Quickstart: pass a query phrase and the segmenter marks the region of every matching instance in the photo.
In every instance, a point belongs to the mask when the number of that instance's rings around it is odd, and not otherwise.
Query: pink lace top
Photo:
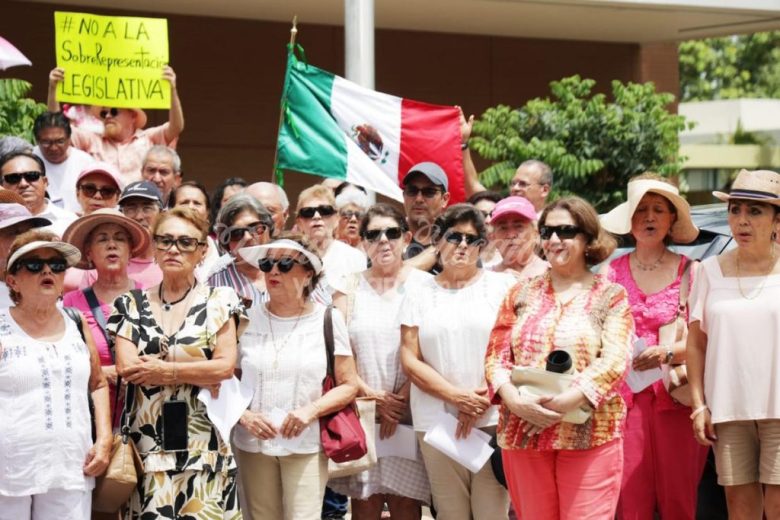
[[[665,288],[653,294],[645,294],[638,286],[631,271],[629,259],[630,255],[626,254],[613,260],[610,264],[608,276],[610,280],[623,286],[626,290],[635,324],[637,338],[643,338],[648,346],[658,345],[658,329],[663,325],[669,322],[675,317],[679,300],[679,292],[682,274],[686,264],[690,260],[682,254],[676,279]],[[654,391],[663,408],[676,408],[680,406],[673,401],[660,380],[644,391]],[[629,407],[634,403],[629,387],[625,384],[621,392]],[[692,285],[693,279],[692,271],[688,283]]]

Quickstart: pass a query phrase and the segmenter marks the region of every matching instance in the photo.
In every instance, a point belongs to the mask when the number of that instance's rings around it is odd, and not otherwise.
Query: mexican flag
[[[278,137],[276,167],[325,177],[342,179],[397,200],[403,200],[399,182],[414,164],[429,161],[438,163],[448,175],[451,202],[464,201],[464,195],[459,113],[457,107],[428,104],[370,90],[299,60],[291,49],[289,53],[282,99],[283,120]]]

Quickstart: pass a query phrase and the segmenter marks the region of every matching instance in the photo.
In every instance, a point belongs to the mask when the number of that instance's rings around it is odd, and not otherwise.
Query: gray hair
[[[0,138],[0,157],[17,152],[24,152],[33,153],[33,145],[24,139],[16,136],[4,136]]]
[[[523,167],[534,168],[538,169],[540,173],[539,180],[539,184],[552,186],[553,182],[553,174],[552,170],[548,164],[538,160],[532,159],[525,161],[519,165],[518,169]]]
[[[368,195],[360,189],[348,186],[336,198],[336,208],[339,210],[348,205],[353,204],[365,211],[370,205]]]
[[[149,149],[144,157],[143,166],[145,166],[150,156],[155,155],[167,155],[171,160],[173,169],[176,173],[181,172],[181,158],[175,150],[164,145],[154,145]]]
[[[229,230],[233,225],[234,221],[239,214],[245,211],[249,211],[256,214],[260,220],[269,230],[269,235],[273,235],[274,225],[272,217],[269,211],[256,199],[250,195],[240,193],[231,197],[222,207],[218,213],[215,226],[218,240],[222,231]]]
[[[250,193],[253,191],[252,188],[263,188],[265,189],[270,188],[276,191],[282,211],[287,211],[290,205],[288,197],[286,193],[282,187],[277,184],[263,181],[258,182],[254,183],[247,187]]]

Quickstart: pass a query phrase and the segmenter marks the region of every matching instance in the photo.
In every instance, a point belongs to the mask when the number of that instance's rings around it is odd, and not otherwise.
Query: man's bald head
[[[285,229],[285,225],[288,218],[289,200],[284,190],[279,186],[275,184],[267,182],[258,182],[250,185],[246,188],[245,193],[255,198],[271,213],[274,223],[275,233],[279,233]]]

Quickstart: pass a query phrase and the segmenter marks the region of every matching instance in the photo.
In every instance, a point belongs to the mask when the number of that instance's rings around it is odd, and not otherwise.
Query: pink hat
[[[15,203],[0,203],[0,229],[4,229],[19,223],[26,222],[30,223],[34,227],[39,227],[48,226],[52,224],[50,219],[42,217],[33,216],[25,206]]]
[[[76,182],[77,186],[85,176],[95,173],[101,173],[108,177],[110,177],[116,185],[120,192],[124,190],[125,184],[119,172],[116,167],[108,163],[102,162],[97,162],[84,169],[79,175]]]
[[[490,224],[505,216],[510,215],[516,215],[534,222],[537,218],[537,214],[532,203],[525,198],[520,196],[510,196],[499,201],[492,211]]]

